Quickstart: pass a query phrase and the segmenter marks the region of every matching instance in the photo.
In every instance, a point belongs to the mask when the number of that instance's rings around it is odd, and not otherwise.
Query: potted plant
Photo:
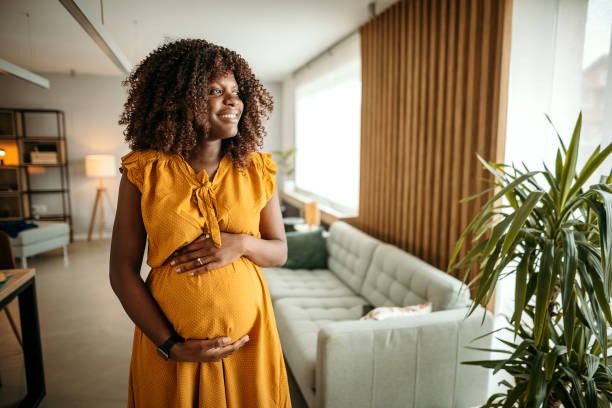
[[[275,150],[271,152],[278,157],[277,161],[282,170],[284,184],[283,189],[286,191],[293,191],[295,186],[295,182],[292,178],[295,170],[294,163],[294,156],[297,150],[296,146],[284,151],[280,150]]]
[[[561,138],[554,168],[531,171],[526,167],[489,163],[478,157],[484,166],[494,177],[493,186],[480,194],[491,191],[495,193],[468,226],[459,239],[449,265],[449,270],[467,270],[476,264],[479,272],[469,284],[478,283],[470,315],[478,304],[489,302],[500,279],[513,273],[516,279],[514,310],[507,327],[500,329],[512,332],[511,341],[500,337],[508,350],[487,350],[506,354],[506,358],[490,361],[475,361],[465,363],[508,372],[515,382],[501,381],[506,391],[491,396],[484,407],[549,407],[562,405],[566,407],[609,407],[612,402],[612,366],[608,356],[612,341],[610,334],[612,315],[609,303],[612,289],[612,172],[599,183],[585,188],[585,183],[612,152],[612,144],[595,150],[581,169],[576,168],[582,118],[580,114],[569,145],[565,147]],[[460,250],[469,239],[474,244],[464,257],[459,257]]]

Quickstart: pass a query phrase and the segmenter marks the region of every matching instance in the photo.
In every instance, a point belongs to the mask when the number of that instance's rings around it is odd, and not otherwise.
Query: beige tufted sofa
[[[464,346],[490,347],[490,336],[471,342],[475,338],[492,330],[493,320],[491,314],[480,307],[471,317],[465,319],[469,297],[467,289],[456,279],[396,247],[384,243],[343,222],[336,222],[331,226],[326,243],[328,255],[328,269],[314,270],[293,270],[282,268],[263,268],[273,302],[279,335],[286,360],[306,401],[310,408],[411,407],[468,407],[486,402],[489,377],[487,369],[459,364],[463,361],[489,359],[489,353],[468,349]],[[432,314],[384,320],[358,320],[364,314],[364,306],[405,306],[432,301]]]

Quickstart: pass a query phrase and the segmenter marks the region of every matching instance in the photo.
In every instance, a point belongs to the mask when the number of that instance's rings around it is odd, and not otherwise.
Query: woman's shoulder
[[[255,151],[251,153],[251,162],[260,173],[268,175],[274,175],[277,170],[277,166],[275,162],[272,158],[272,153],[260,152]]]
[[[122,172],[127,171],[127,176],[130,181],[138,187],[142,193],[145,183],[145,174],[149,172],[152,168],[161,166],[165,168],[168,162],[173,156],[165,153],[150,149],[144,150],[134,150],[125,155],[121,159],[120,171]]]
[[[122,165],[133,164],[137,163],[141,165],[158,160],[166,160],[171,156],[157,150],[149,149],[143,150],[134,150],[125,155],[121,159]]]

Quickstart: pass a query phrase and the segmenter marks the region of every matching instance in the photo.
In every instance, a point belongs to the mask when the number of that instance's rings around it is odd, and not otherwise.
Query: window
[[[610,118],[612,114],[612,71],[610,67],[612,61],[610,57],[612,28],[612,3],[608,0],[590,0],[588,4],[584,40],[584,49],[582,63],[582,90],[581,94],[583,118],[584,123],[582,133],[581,148],[578,166],[584,164],[590,154],[599,144],[603,147],[612,142],[612,122]],[[612,166],[612,160],[610,156],[600,167],[598,173],[593,176],[587,184],[597,183],[602,175],[608,175]]]
[[[581,167],[597,145],[605,146],[612,141],[612,75],[610,54],[612,21],[612,3],[608,0],[576,1],[572,0],[540,1],[514,0],[513,7],[512,40],[510,60],[510,72],[505,163],[513,162],[519,166],[524,163],[532,170],[542,169],[542,161],[553,170],[556,151],[559,145],[555,132],[545,118],[545,114],[549,115],[566,144],[570,140],[579,112],[583,112],[583,125],[577,166]],[[495,295],[496,327],[506,327],[507,323],[501,314],[511,316],[514,304],[514,275],[510,275],[499,282]],[[587,184],[596,183],[602,174],[609,174],[612,162],[609,158]],[[500,371],[494,378],[491,393],[504,388],[496,384],[503,379],[513,381]],[[493,347],[504,348],[503,344],[494,343]]]
[[[296,159],[295,182],[298,191],[309,193],[325,204],[330,205],[343,212],[356,213],[358,208],[359,192],[361,83],[361,68],[359,42],[359,37],[357,33],[341,44],[328,55],[316,61],[296,78],[295,99],[295,111]]]

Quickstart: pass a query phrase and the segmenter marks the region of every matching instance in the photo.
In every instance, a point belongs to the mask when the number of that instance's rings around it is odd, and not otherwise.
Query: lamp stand
[[[91,241],[93,231],[95,222],[96,214],[99,206],[99,239],[102,239],[102,236],[104,228],[104,209],[103,200],[102,196],[106,197],[111,208],[115,213],[115,210],[108,192],[106,188],[103,184],[103,180],[104,179],[100,178],[100,185],[98,186],[95,200],[89,229],[88,234],[88,241]]]

